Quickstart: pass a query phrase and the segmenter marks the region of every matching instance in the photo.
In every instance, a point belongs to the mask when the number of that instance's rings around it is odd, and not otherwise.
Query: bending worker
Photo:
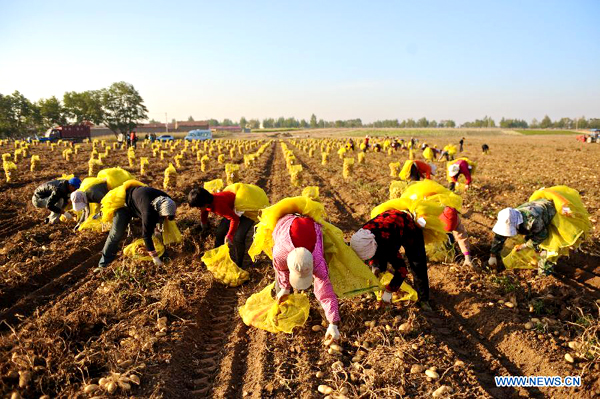
[[[414,278],[415,287],[419,297],[420,306],[426,310],[430,310],[429,299],[429,285],[427,269],[427,260],[423,232],[409,213],[397,210],[389,210],[380,214],[368,222],[352,236],[350,244],[359,257],[370,265],[375,276],[387,270],[388,264],[393,268],[393,277],[390,283],[386,286],[382,296],[384,302],[391,303],[393,293],[399,290],[408,273],[406,265],[399,248],[403,247]]]
[[[450,190],[454,191],[458,183],[458,179],[461,174],[465,177],[466,181],[465,190],[468,189],[472,181],[470,167],[467,161],[460,159],[448,166],[448,174],[450,181]]]
[[[89,187],[84,191],[77,190],[71,193],[70,197],[73,209],[76,212],[82,211],[74,230],[77,230],[81,224],[90,216],[90,209],[89,204],[100,204],[102,199],[104,198],[109,191],[107,182],[104,181]]]
[[[314,294],[324,310],[329,325],[325,335],[325,340],[338,340],[340,336],[338,326],[340,321],[338,301],[329,278],[328,269],[324,256],[322,231],[321,226],[309,217],[290,214],[279,219],[273,232],[274,245],[273,250],[273,264],[276,274],[276,290],[278,300],[283,301],[293,288],[297,290],[306,290],[314,283]]]
[[[515,250],[519,251],[525,248],[532,248],[539,252],[539,246],[549,235],[549,227],[553,218],[556,214],[556,209],[552,201],[545,199],[540,199],[520,205],[516,208],[505,208],[498,213],[498,218],[497,222],[493,228],[494,236],[491,248],[491,254],[488,263],[491,267],[496,267],[498,262],[497,260],[504,246],[506,240],[510,237],[516,236],[517,234],[524,235],[526,242],[517,246]]]
[[[463,265],[471,267],[473,266],[470,254],[469,236],[462,222],[457,210],[446,205],[443,212],[439,217],[444,225],[444,229],[452,239],[454,239],[458,244],[464,257],[464,261]]]
[[[160,190],[145,186],[134,186],[126,189],[125,194],[125,205],[115,211],[112,225],[103,249],[101,258],[98,267],[101,268],[105,267],[115,259],[119,248],[119,244],[131,220],[135,217],[141,219],[142,225],[142,237],[149,255],[151,256],[155,265],[161,266],[163,263],[160,259],[155,249],[152,237],[153,237],[156,227],[161,224],[165,218],[173,220],[176,213],[176,204],[167,194]]]
[[[235,210],[235,203],[236,195],[234,192],[224,191],[212,194],[203,188],[195,188],[190,191],[188,195],[188,201],[191,207],[196,207],[201,209],[201,226],[203,232],[210,232],[210,227],[208,219],[208,213],[211,212],[223,217],[217,229],[215,237],[215,244],[217,247],[223,245],[225,241],[236,250],[232,257],[236,264],[241,267],[243,263],[246,253],[246,236],[250,230],[254,225],[254,221],[244,215],[238,215]]]
[[[69,179],[60,179],[47,182],[39,186],[35,191],[32,198],[33,205],[37,208],[46,208],[52,213],[45,219],[45,223],[55,224],[63,214],[68,221],[74,217],[68,212],[64,210],[68,204],[70,194],[80,187],[81,181],[77,176]]]
[[[419,181],[425,179],[431,179],[431,175],[434,174],[437,168],[435,165],[431,164],[418,160],[407,160],[403,166],[400,173],[400,178],[403,180],[415,181]]]

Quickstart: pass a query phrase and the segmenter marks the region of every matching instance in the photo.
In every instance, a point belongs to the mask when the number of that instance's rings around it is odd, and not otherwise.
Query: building
[[[214,132],[221,132],[226,133],[224,132],[233,133],[239,133],[243,132],[241,126],[237,125],[233,126],[210,126],[210,130]]]

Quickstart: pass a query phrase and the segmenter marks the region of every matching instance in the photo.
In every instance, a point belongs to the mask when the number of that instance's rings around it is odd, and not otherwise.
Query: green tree
[[[195,121],[193,117],[191,115],[189,116],[187,121],[190,122],[194,122]]]
[[[444,127],[451,128],[455,128],[456,126],[456,124],[454,120],[448,120],[444,121]]]
[[[274,128],[275,126],[275,120],[272,118],[267,118],[263,120],[263,128]]]
[[[533,129],[536,129],[540,127],[540,122],[535,118],[533,118],[529,126]]]
[[[67,124],[67,119],[64,107],[62,105],[61,101],[54,96],[47,99],[42,99],[37,102],[38,107],[41,120],[41,127],[45,129],[58,125],[63,125]]]
[[[256,119],[250,119],[248,122],[250,126],[251,129],[259,129],[260,127],[260,120]]]
[[[588,121],[583,117],[582,117],[578,119],[576,123],[576,128],[579,129],[586,129],[588,126]]]
[[[248,123],[248,122],[245,117],[242,116],[240,119],[239,125],[243,128],[246,128],[246,126]]]
[[[325,126],[325,121],[322,119],[320,119],[318,123],[318,127],[320,128],[324,128]]]
[[[102,102],[107,126],[117,135],[120,133],[126,134],[136,128],[139,122],[147,119],[147,109],[140,94],[131,84],[124,82],[117,82],[112,84],[109,88],[102,90]]]
[[[548,115],[545,115],[540,124],[540,128],[545,129],[547,129],[551,127],[552,126],[552,122]]]
[[[236,124],[230,119],[228,118],[224,118],[222,122],[222,126],[232,126]]]
[[[314,113],[311,115],[310,122],[310,128],[317,128],[318,126],[317,118],[315,114]]]
[[[105,90],[91,90],[78,93],[79,92],[66,92],[63,96],[63,104],[65,115],[74,123],[79,124],[85,121],[89,121],[97,125],[101,124],[105,122],[104,107],[105,106],[104,101],[103,94]]]
[[[434,120],[430,121],[429,120],[428,127],[430,127],[437,128],[438,126],[437,122]]]
[[[149,120],[149,123],[153,124],[158,123],[162,123],[160,122],[159,121],[154,119],[155,118],[153,118]]]
[[[209,126],[219,126],[220,124],[218,120],[213,118],[212,118],[208,120]]]

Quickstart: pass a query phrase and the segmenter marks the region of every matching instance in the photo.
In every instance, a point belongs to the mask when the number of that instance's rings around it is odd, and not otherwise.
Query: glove
[[[69,221],[73,219],[73,217],[69,212],[65,211],[63,214],[64,218]]]
[[[340,334],[337,325],[333,324],[329,324],[329,325],[325,334],[325,340],[328,341],[336,341],[340,339]]]
[[[496,256],[490,256],[490,257],[488,261],[488,265],[492,267],[498,266],[497,265],[497,260]]]
[[[391,303],[392,296],[393,294],[386,289],[383,293],[382,296],[382,301],[386,303]]]
[[[288,289],[281,289],[277,294],[277,301],[281,303],[281,302],[285,301],[286,297],[290,294],[290,290]]]
[[[157,256],[152,256],[153,263],[157,266],[163,266],[164,264],[161,259]]]
[[[52,213],[47,219],[46,218],[48,224],[54,224],[59,220],[60,216],[60,215]]]

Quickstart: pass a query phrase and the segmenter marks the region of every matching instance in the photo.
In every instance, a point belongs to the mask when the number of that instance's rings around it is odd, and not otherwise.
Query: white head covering
[[[155,198],[152,202],[153,207],[157,210],[160,216],[164,216],[166,217],[171,216],[175,216],[176,210],[176,205],[174,201],[170,197],[166,196],[160,196]]]
[[[84,209],[88,203],[86,194],[82,191],[78,190],[71,192],[70,198],[72,203],[73,211],[78,212]]]
[[[377,243],[374,234],[369,230],[361,228],[351,237],[350,244],[352,248],[362,260],[366,260],[370,259],[374,256],[377,249]]]
[[[448,170],[449,176],[453,177],[459,174],[460,170],[460,166],[456,163],[449,165]]]
[[[499,235],[507,237],[511,237],[517,235],[517,226],[523,223],[523,217],[520,212],[513,208],[505,208],[498,213],[498,220],[493,228],[493,232]]]
[[[313,277],[313,257],[311,252],[307,249],[303,247],[298,247],[290,252],[287,257],[287,264],[289,272],[289,280],[292,287],[298,290],[304,290],[308,288],[312,285]]]

